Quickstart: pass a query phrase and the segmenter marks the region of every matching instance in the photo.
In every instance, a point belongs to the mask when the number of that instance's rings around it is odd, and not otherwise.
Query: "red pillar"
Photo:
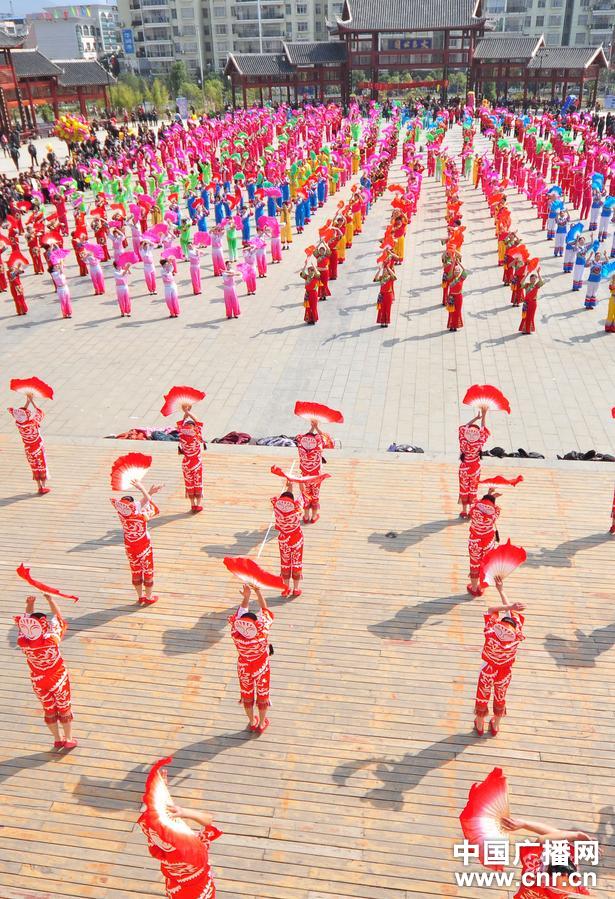
[[[370,79],[373,85],[378,82],[379,69],[378,66],[378,33],[373,31],[371,38],[371,75]],[[371,100],[378,100],[378,90],[372,85],[371,92]]]

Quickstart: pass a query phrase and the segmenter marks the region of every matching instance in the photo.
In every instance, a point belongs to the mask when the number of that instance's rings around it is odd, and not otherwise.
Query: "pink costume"
[[[147,288],[150,294],[156,294],[156,272],[155,268],[152,247],[148,244],[144,244],[141,249],[141,257],[144,267],[144,275]]]
[[[280,234],[280,226],[277,220],[270,224],[269,229],[271,233],[271,254],[272,262],[276,263],[282,261],[282,246]]]
[[[125,271],[114,269],[113,274],[115,279],[116,293],[118,303],[121,314],[130,316],[131,312],[131,300],[127,282],[127,276]]]
[[[140,248],[141,242],[141,237],[142,233],[140,227],[138,223],[134,223],[130,226],[131,228],[131,235],[133,251],[140,260],[141,258]]]
[[[256,259],[254,251],[250,248],[245,248],[243,251],[244,262],[246,267],[244,269],[244,278],[248,294],[254,294],[256,291],[257,282],[256,284]]]
[[[93,254],[90,253],[85,256],[85,260],[92,283],[94,290],[94,295],[101,295],[105,293],[105,285],[103,271],[98,258]]]
[[[261,246],[257,246],[256,251],[256,259],[258,271],[258,276],[262,278],[266,277],[267,271],[267,265],[266,252],[265,245]]]
[[[225,271],[225,263],[222,248],[222,235],[217,232],[212,232],[211,242],[212,250],[212,256],[214,275],[217,276],[223,275]]]
[[[189,268],[193,291],[193,295],[200,295],[202,291],[201,284],[200,255],[199,250],[193,247],[188,250]]]
[[[177,317],[180,311],[177,288],[174,277],[173,271],[163,266],[162,277],[164,288],[165,301],[169,310],[171,317]]]
[[[122,232],[121,234],[113,234],[111,241],[113,249],[113,255],[114,261],[121,254],[124,252],[125,242],[125,238]]]
[[[66,282],[65,274],[60,270],[54,270],[51,274],[57,293],[58,298],[60,302],[62,314],[64,318],[72,317],[72,309],[70,292]]]
[[[222,276],[223,284],[224,299],[227,319],[233,318],[237,318],[241,312],[235,288],[235,284],[236,276],[234,272],[225,271]]]

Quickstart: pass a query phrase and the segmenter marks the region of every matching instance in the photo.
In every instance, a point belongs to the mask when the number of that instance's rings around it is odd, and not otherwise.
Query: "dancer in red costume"
[[[523,627],[524,617],[520,614],[526,607],[521,603],[509,603],[504,593],[502,579],[496,576],[495,585],[502,601],[501,605],[490,607],[484,617],[485,621],[484,633],[485,639],[482,654],[483,664],[480,671],[476,692],[474,725],[477,734],[482,737],[490,699],[493,692],[493,717],[490,722],[490,733],[497,736],[501,719],[506,713],[506,694],[512,678],[512,669],[518,648],[523,639]]]
[[[238,653],[237,669],[242,702],[249,721],[248,729],[262,734],[270,724],[266,714],[270,704],[270,655],[272,651],[269,641],[269,633],[274,617],[258,587],[244,584],[241,591],[242,601],[236,613],[228,618],[231,629],[231,635]],[[259,607],[257,615],[249,610],[251,590],[255,592]]]
[[[15,305],[16,313],[19,316],[28,314],[28,306],[25,297],[21,276],[24,271],[23,264],[17,261],[14,265],[9,265],[7,274],[8,278],[9,289]]]
[[[295,437],[299,456],[301,475],[310,477],[321,474],[322,452],[325,445],[325,435],[320,431],[317,420],[311,420],[311,430]],[[316,523],[320,517],[320,480],[300,484],[304,510],[303,519],[304,523]]]
[[[448,312],[447,327],[449,331],[455,332],[463,327],[463,318],[462,314],[463,298],[463,286],[467,273],[460,263],[456,263],[453,269],[449,285],[447,305]]]
[[[165,894],[168,899],[215,899],[216,891],[209,860],[209,848],[211,843],[223,834],[214,824],[210,814],[181,807],[173,802],[166,786],[166,773],[161,767],[173,760],[169,758],[160,760],[152,768],[148,776],[143,802],[143,810],[138,822],[147,840],[150,855],[158,861],[165,880]],[[202,828],[195,834],[184,820],[196,822]]]
[[[321,241],[316,249],[315,254],[316,261],[319,274],[319,300],[325,300],[331,295],[331,291],[329,287],[330,267],[329,259],[330,251],[326,243]]]
[[[460,452],[459,481],[459,495],[458,502],[462,507],[460,514],[460,518],[469,518],[469,507],[476,502],[481,465],[481,452],[490,434],[486,426],[486,409],[484,409],[466,424],[459,427],[458,432]],[[480,419],[480,425],[476,424]]]
[[[26,403],[21,407],[8,409],[15,422],[22,439],[27,460],[32,470],[32,475],[38,486],[38,493],[42,495],[49,493],[50,489],[46,484],[48,477],[48,472],[44,444],[40,434],[40,426],[44,418],[44,411],[37,407],[34,401],[32,393],[26,393]]]
[[[302,592],[299,585],[303,575],[302,565],[304,540],[301,525],[301,517],[302,507],[301,502],[294,499],[292,484],[287,480],[284,491],[280,496],[271,498],[275,520],[275,527],[278,532],[278,542],[281,564],[281,576],[285,583],[285,587],[283,595],[288,596],[290,592],[290,579],[294,580],[292,595],[297,598]]]
[[[387,254],[373,279],[374,282],[380,284],[380,288],[377,301],[377,323],[383,328],[389,327],[390,322],[392,306],[395,298],[394,285],[397,276],[393,268],[396,257],[392,254]]]
[[[191,512],[195,514],[200,512],[204,509],[200,502],[203,496],[203,477],[202,454],[203,441],[202,432],[203,424],[190,414],[191,404],[185,402],[182,406],[183,418],[176,423],[179,437],[178,453],[182,456],[182,470],[185,487],[185,494],[191,504]]]
[[[59,649],[59,645],[67,631],[67,624],[63,618],[56,602],[49,594],[43,593],[53,614],[50,620],[46,614],[34,611],[36,597],[28,596],[26,600],[25,614],[14,617],[19,633],[17,643],[24,653],[29,667],[33,691],[43,706],[45,723],[54,737],[54,750],[64,749],[69,750],[77,747],[77,741],[72,738],[72,727],[73,715],[71,705],[71,690],[69,676]],[[60,724],[64,735],[60,736]]]
[[[127,495],[118,500],[114,496],[110,500],[120,519],[123,528],[125,548],[132,576],[132,583],[137,593],[137,603],[144,605],[152,605],[158,600],[159,596],[153,596],[154,576],[154,562],[151,538],[147,526],[149,520],[159,514],[159,509],[151,498],[162,489],[162,485],[153,485],[148,492],[138,480],[131,483],[141,493],[142,501],[137,501],[131,496]]]
[[[304,321],[309,325],[314,325],[319,321],[318,308],[320,281],[320,275],[318,269],[312,264],[306,264],[300,274],[305,283],[304,306]]]
[[[537,273],[533,272],[523,283],[524,297],[521,322],[520,321],[519,331],[524,334],[532,334],[535,330],[535,316],[537,308],[538,291],[545,283]]]
[[[583,831],[573,830],[561,830],[541,822],[527,821],[504,817],[501,822],[503,830],[510,832],[524,830],[537,836],[530,845],[521,846],[519,851],[522,867],[522,884],[515,894],[514,899],[565,899],[573,894],[590,895],[589,890],[584,886],[570,884],[570,875],[574,874],[576,879],[578,870],[575,857],[574,844],[578,842],[592,843],[592,837]],[[543,845],[547,843],[564,845],[565,864],[558,864],[559,860],[551,860]],[[551,885],[547,886],[540,882],[541,878],[536,876],[539,872],[543,879],[548,874]]]
[[[501,495],[491,490],[478,501],[473,504],[470,510],[469,549],[470,565],[470,582],[467,586],[467,591],[474,596],[481,596],[483,591],[480,585],[481,566],[484,555],[499,542],[499,536],[495,526],[501,510],[494,501]]]

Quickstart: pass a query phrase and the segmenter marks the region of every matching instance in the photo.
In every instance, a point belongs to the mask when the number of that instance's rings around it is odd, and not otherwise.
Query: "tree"
[[[155,107],[159,112],[163,111],[169,104],[169,94],[164,82],[157,78],[155,78],[151,87],[151,100]]]
[[[176,61],[172,65],[167,78],[168,87],[171,94],[174,97],[180,96],[182,84],[186,83],[190,83],[190,79],[184,61]]]

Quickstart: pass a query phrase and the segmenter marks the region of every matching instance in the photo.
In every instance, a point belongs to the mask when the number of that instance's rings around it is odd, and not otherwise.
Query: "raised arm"
[[[262,610],[267,609],[267,604],[265,599],[259,587],[253,585],[253,589],[257,599],[259,606]]]
[[[245,610],[249,608],[251,592],[252,587],[248,584],[244,584],[241,589],[240,593],[242,597],[242,601],[239,607]]]
[[[524,830],[537,835],[539,838],[538,842],[542,843],[548,841],[566,840],[571,842],[580,841],[591,840],[591,838],[586,832],[575,830],[559,830],[543,822],[531,821],[509,818],[502,818],[502,824],[505,831],[513,831]]]
[[[52,614],[58,618],[62,619],[62,615],[59,607],[56,601],[49,594],[43,593],[44,598],[46,599],[50,607]]]

